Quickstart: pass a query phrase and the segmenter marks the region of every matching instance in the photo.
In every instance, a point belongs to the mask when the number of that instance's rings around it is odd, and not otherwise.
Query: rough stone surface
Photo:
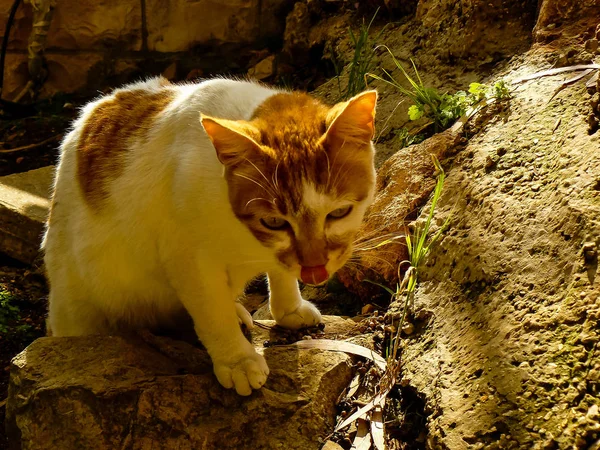
[[[61,0],[55,9],[48,35],[47,46],[50,49],[76,50],[81,49],[100,49],[108,47],[118,47],[122,50],[140,50],[142,41],[141,30],[142,21],[141,14],[141,2],[137,0],[107,0],[91,1]],[[9,49],[14,50],[26,50],[28,38],[32,25],[32,6],[28,3],[22,3],[15,17],[15,21],[11,30]],[[0,0],[0,32],[4,35],[4,30],[13,1],[9,0]]]
[[[0,250],[14,258],[27,263],[33,262],[38,254],[44,225],[49,208],[49,196],[54,170],[53,165],[41,169],[33,170],[28,172],[0,177]]]
[[[225,2],[215,1],[193,2],[182,0],[173,0],[166,2],[158,0],[146,0],[148,19],[148,49],[163,52],[171,52],[186,51],[198,44],[231,43],[244,43],[248,44],[270,32],[283,33],[283,22],[277,27],[273,26],[275,17],[285,5],[286,1],[271,1],[268,9],[261,6],[258,0],[236,0]],[[264,29],[260,26],[268,23]]]
[[[266,385],[247,399],[221,387],[214,377],[209,359],[205,352],[189,344],[167,338],[113,337],[90,336],[75,338],[43,338],[36,341],[12,361],[7,412],[7,430],[14,443],[24,449],[58,449],[151,448],[155,449],[242,448],[268,449],[272,448],[317,449],[321,447],[318,441],[331,432],[334,424],[336,399],[351,379],[350,357],[342,353],[275,347],[263,349],[271,372]],[[257,328],[255,339],[262,342],[268,331]]]
[[[543,0],[539,2],[539,11],[536,24],[533,32],[534,36],[537,41],[547,41],[556,39],[559,35],[572,34],[576,34],[587,27],[595,27],[598,23],[600,16],[600,2],[597,0]],[[571,25],[575,25],[574,29]]]
[[[399,150],[380,167],[377,174],[376,195],[374,202],[367,212],[364,224],[359,232],[355,263],[345,266],[337,275],[344,285],[365,299],[380,289],[372,284],[364,283],[365,279],[377,280],[388,286],[394,286],[398,279],[398,264],[409,256],[403,238],[388,244],[384,248],[373,248],[378,244],[390,237],[404,234],[406,224],[411,220],[406,218],[427,200],[435,184],[435,168],[432,161],[432,156],[442,159],[457,150],[461,141],[461,135],[457,129],[451,129],[436,135],[420,144],[407,147]]]
[[[264,41],[283,36],[286,15],[294,3],[289,0],[235,0],[224,2],[215,1],[157,0],[100,0],[65,0],[57,3],[48,35],[45,55],[48,61],[49,78],[40,94],[44,98],[58,92],[74,92],[86,88],[95,89],[94,79],[99,73],[105,78],[125,72],[140,61],[161,59],[149,53],[155,51],[165,55],[161,58],[167,60],[169,54],[188,51],[198,46],[218,51],[220,47],[260,46]],[[32,8],[30,4],[22,4],[18,10],[11,31],[8,49],[3,98],[14,98],[28,82],[27,59],[28,38],[32,27]],[[0,33],[4,33],[4,29],[13,0],[0,0]],[[142,4],[145,5],[145,30],[143,25]],[[142,71],[148,75],[147,63]]]
[[[520,87],[510,102],[509,114],[499,114],[487,121],[485,126],[454,159],[446,162],[447,178],[436,220],[443,221],[452,213],[449,228],[420,271],[421,283],[415,295],[416,311],[427,310],[429,319],[418,323],[403,356],[403,378],[424,397],[429,411],[428,431],[430,448],[465,449],[471,444],[490,449],[519,448],[594,448],[600,427],[594,413],[600,404],[600,369],[597,344],[600,338],[600,294],[597,249],[600,245],[600,148],[598,133],[587,135],[584,112],[589,98],[582,84],[561,92],[549,103],[557,84],[551,79],[543,79]],[[531,72],[531,67],[524,65],[511,73],[515,77]],[[534,62],[539,55],[534,49],[522,57]]]
[[[262,60],[254,66],[248,71],[248,76],[257,80],[264,80],[274,75],[275,55],[270,55],[270,56]]]

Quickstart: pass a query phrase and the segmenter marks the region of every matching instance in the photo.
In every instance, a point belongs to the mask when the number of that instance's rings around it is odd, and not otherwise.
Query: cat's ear
[[[214,145],[219,160],[224,166],[232,167],[240,163],[251,156],[254,152],[260,152],[260,148],[256,141],[250,135],[248,127],[243,125],[238,122],[224,119],[218,119],[206,116],[201,114],[200,120],[208,136]]]
[[[339,103],[332,108],[327,118],[328,127],[326,133],[326,139],[331,143],[341,145],[345,143],[354,144],[367,144],[372,140],[375,130],[374,120],[377,97],[377,92],[373,90],[359,94],[345,102]]]

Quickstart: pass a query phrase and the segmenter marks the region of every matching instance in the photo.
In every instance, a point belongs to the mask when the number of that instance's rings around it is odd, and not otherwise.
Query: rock
[[[142,40],[141,30],[142,26],[141,7],[139,0],[112,1],[104,0],[98,2],[70,0],[62,0],[57,3],[48,34],[47,46],[51,49],[59,48],[64,50],[93,49],[100,49],[110,47],[127,50],[141,50]],[[25,50],[32,27],[32,7],[29,2],[21,5],[17,11],[14,24],[11,30],[9,49]],[[12,0],[0,0],[0,19],[1,33],[4,34],[4,29],[12,3]]]
[[[585,47],[586,51],[591,52],[589,53],[594,53],[598,50],[598,46],[599,42],[598,40],[594,38],[595,39],[590,39],[585,42]]]
[[[267,384],[247,398],[221,387],[212,373],[210,362],[206,352],[189,344],[162,337],[148,339],[101,336],[82,337],[38,339],[12,361],[7,414],[7,431],[13,443],[27,449],[59,449],[143,448],[168,449],[176,448],[263,449],[275,448],[298,449],[320,448],[318,441],[328,435],[334,427],[336,398],[351,380],[350,357],[342,353],[277,347],[263,349],[271,371]]]
[[[187,74],[186,79],[186,81],[196,81],[204,75],[204,71],[201,69],[195,68],[197,69],[193,69]]]
[[[332,441],[327,441],[321,449],[322,450],[343,450],[343,448],[339,445],[336,443]]]
[[[177,68],[178,66],[176,61],[172,62],[168,67],[163,70],[162,75],[162,76],[168,80],[172,81],[176,79],[177,73]]]
[[[257,0],[233,0],[226,2],[205,1],[201,2],[192,2],[185,0],[174,0],[167,2],[156,0],[146,0],[148,27],[148,50],[163,52],[174,52],[187,51],[197,45],[216,45],[224,43],[235,44],[249,44],[263,37],[280,35],[283,31],[283,24],[278,18],[286,8],[287,0],[270,0],[268,7]]]
[[[286,18],[286,25],[284,35],[283,53],[296,66],[306,63],[309,57],[308,52],[310,48],[309,37],[311,23],[308,5],[304,2],[296,2],[292,11]]]
[[[253,78],[257,80],[264,80],[274,75],[274,68],[275,56],[271,55],[258,63],[248,71],[248,75]]]
[[[251,317],[255,320],[272,320],[273,318],[271,314],[268,302],[267,302],[256,310]]]
[[[49,196],[54,170],[53,165],[36,170],[0,177],[0,251],[16,259],[26,263],[32,263],[38,255],[44,224],[50,207]]]
[[[107,0],[91,1],[60,0],[56,6],[48,34],[45,56],[48,61],[49,78],[44,84],[40,97],[48,97],[58,92],[74,92],[86,87],[94,91],[99,88],[91,82],[100,75],[103,82],[101,88],[127,80],[116,78],[107,83],[106,79],[121,74],[130,75],[130,67],[137,64],[141,57],[147,57],[147,50],[161,52],[184,52],[198,46],[215,49],[220,45],[237,46],[251,46],[258,42],[275,38],[281,39],[284,29],[284,18],[294,3],[290,0],[234,0],[226,2],[174,0],[166,2],[155,0],[145,0],[146,33],[142,33],[142,3],[138,0],[111,1]],[[6,76],[3,89],[3,98],[12,99],[23,89],[29,79],[27,64],[27,49],[33,14],[31,5],[27,3],[19,7],[11,30],[5,70]],[[0,25],[3,32],[13,0],[0,0]]]
[[[419,144],[403,148],[396,153],[383,164],[377,173],[376,192],[374,203],[369,209],[357,240],[357,248],[369,248],[384,240],[391,235],[403,235],[405,231],[405,217],[425,202],[435,186],[435,169],[431,159],[432,155],[442,158],[456,151],[461,141],[460,133],[453,129],[449,129],[430,138]],[[360,255],[360,268],[346,266],[338,272],[339,280],[353,292],[366,299],[377,293],[381,292],[381,288],[363,281],[367,279],[378,281],[387,286],[395,286],[398,279],[398,266],[400,262],[407,259],[408,255],[403,239],[387,244],[384,248],[362,251],[355,251],[355,255]]]
[[[567,30],[571,34],[577,34],[583,29],[596,27],[600,13],[600,3],[596,0],[542,0],[538,5],[539,14],[533,31],[533,35],[537,42],[545,40],[548,34],[557,34],[556,23],[562,26],[561,32],[564,34]],[[577,24],[574,28],[572,24]]]

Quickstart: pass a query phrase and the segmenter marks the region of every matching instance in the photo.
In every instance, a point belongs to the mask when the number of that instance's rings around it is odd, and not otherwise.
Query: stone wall
[[[72,92],[86,88],[95,89],[100,81],[132,77],[137,73],[141,76],[168,66],[174,60],[182,60],[182,66],[202,69],[203,61],[198,54],[213,54],[217,57],[235,59],[236,49],[258,47],[273,39],[281,39],[285,25],[285,17],[293,2],[286,0],[87,0],[61,0],[57,5],[48,35],[46,55],[49,76],[40,93],[44,97],[56,92]],[[32,4],[20,4],[11,32],[6,60],[3,98],[12,99],[24,87],[28,79],[27,58],[27,42],[32,26]],[[0,0],[0,34],[4,31],[13,0]],[[204,66],[210,67],[211,63],[205,56]]]

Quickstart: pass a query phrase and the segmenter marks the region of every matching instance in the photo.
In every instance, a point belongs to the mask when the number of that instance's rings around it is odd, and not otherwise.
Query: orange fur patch
[[[77,153],[78,180],[86,200],[93,207],[99,207],[108,195],[107,185],[111,180],[116,178],[122,173],[125,156],[133,143],[142,139],[159,113],[164,110],[174,97],[174,93],[167,89],[157,93],[148,92],[141,90],[123,91],[100,103],[91,114],[81,133],[78,144]]]

